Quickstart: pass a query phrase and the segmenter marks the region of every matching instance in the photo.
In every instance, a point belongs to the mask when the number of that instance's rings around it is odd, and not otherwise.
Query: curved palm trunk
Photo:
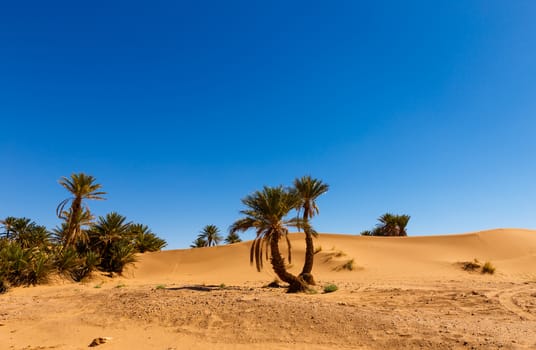
[[[72,203],[69,221],[68,229],[66,235],[65,243],[65,247],[73,246],[76,242],[77,231],[79,230],[78,225],[79,227],[78,219],[80,216],[80,212],[82,208],[81,202],[81,198],[75,198]]]
[[[283,258],[281,256],[279,248],[279,239],[271,239],[270,245],[271,251],[271,260],[272,266],[274,271],[281,280],[289,284],[288,292],[290,293],[303,292],[307,290],[307,287],[304,281],[299,277],[293,275],[286,271]]]
[[[313,275],[311,274],[314,262],[314,244],[312,235],[308,228],[304,228],[306,248],[304,265],[301,273],[299,276],[306,282],[310,285],[316,285]]]

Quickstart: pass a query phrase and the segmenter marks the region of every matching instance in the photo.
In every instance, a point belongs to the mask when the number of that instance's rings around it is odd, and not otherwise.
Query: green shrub
[[[47,281],[49,274],[54,270],[51,256],[38,248],[23,248],[19,242],[10,242],[2,248],[0,252],[0,270],[3,276],[4,286],[8,283],[13,286],[26,285],[33,285]]]
[[[496,268],[488,261],[482,267],[482,273],[484,274],[488,273],[489,274],[494,274]]]
[[[166,286],[162,284],[158,285],[154,288],[157,290],[162,290],[166,288]]]
[[[24,273],[24,284],[30,284],[34,285],[47,282],[50,274],[54,269],[53,260],[50,255],[46,253],[41,251],[36,252],[32,253],[31,257]]]
[[[334,284],[327,284],[329,285],[325,285],[323,291],[324,289],[324,293],[329,293],[334,292],[338,290],[338,287]]]
[[[1,294],[5,293],[8,289],[8,287],[6,283],[2,277],[0,277],[0,294]]]
[[[121,274],[125,266],[128,264],[136,262],[135,252],[134,247],[126,244],[119,244],[112,247],[111,251],[112,253],[110,257],[110,261],[108,263],[110,268],[109,272],[115,272]]]
[[[59,272],[66,275],[71,275],[73,271],[80,267],[83,262],[74,248],[67,248],[62,250],[58,248],[56,251],[54,259],[54,263]]]
[[[70,271],[70,275],[73,280],[79,282],[88,276],[91,272],[95,270],[100,263],[100,257],[98,253],[91,251],[87,251],[84,255],[80,257],[80,263],[74,268]]]

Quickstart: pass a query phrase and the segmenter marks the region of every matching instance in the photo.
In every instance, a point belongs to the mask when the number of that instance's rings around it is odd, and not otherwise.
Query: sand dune
[[[417,237],[365,237],[352,235],[330,234],[320,234],[314,245],[322,249],[316,256],[314,272],[320,279],[351,280],[375,279],[379,280],[395,277],[401,279],[438,279],[442,278],[455,279],[475,278],[455,266],[455,262],[478,260],[483,262],[490,261],[497,267],[497,277],[518,280],[536,276],[536,231],[516,229],[498,229],[467,234]],[[244,242],[233,245],[182,250],[172,250],[141,255],[135,268],[129,270],[125,275],[139,280],[155,282],[180,281],[203,283],[246,283],[252,281],[269,281],[275,277],[268,261],[262,273],[258,273],[255,268],[249,265],[249,249],[251,242]],[[303,233],[292,233],[291,238],[293,257],[291,272],[298,273],[303,264],[304,244]],[[337,267],[353,259],[357,272],[337,271]]]
[[[140,255],[138,262],[120,277],[110,278],[100,274],[82,284],[60,281],[47,286],[14,289],[0,297],[0,349],[85,349],[95,337],[111,337],[110,342],[98,346],[103,349],[393,349],[536,349],[536,231],[517,229],[500,229],[457,235],[395,238],[369,237],[322,233],[314,243],[322,249],[315,256],[314,276],[318,282],[317,294],[288,295],[281,289],[262,288],[275,277],[268,262],[260,273],[248,263],[250,242],[218,247],[163,251]],[[494,275],[463,271],[458,262],[475,260],[491,262],[497,269]],[[304,249],[303,234],[291,234],[294,257],[290,270],[296,274],[302,266]],[[334,282],[340,288],[336,293],[322,294],[322,285]],[[354,267],[351,271],[341,267],[351,261]]]

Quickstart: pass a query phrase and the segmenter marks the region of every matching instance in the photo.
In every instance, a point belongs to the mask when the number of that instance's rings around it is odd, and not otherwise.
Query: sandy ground
[[[86,349],[95,337],[111,337],[100,349],[419,349],[536,349],[536,231],[507,229],[460,235],[398,238],[382,238],[323,234],[315,243],[323,249],[316,255],[314,273],[318,283],[315,294],[288,295],[281,289],[263,287],[275,278],[268,263],[260,274],[248,263],[248,242],[222,247],[157,252],[141,255],[138,262],[121,277],[96,276],[90,281],[79,284],[61,281],[45,286],[14,289],[0,296],[0,349]],[[459,263],[474,260],[491,262],[497,269],[494,275],[463,271]],[[303,234],[294,234],[292,241],[295,260],[289,270],[296,273],[302,265]],[[330,282],[340,287],[336,292],[325,294],[322,287]],[[355,269],[350,271],[341,267],[351,263]]]

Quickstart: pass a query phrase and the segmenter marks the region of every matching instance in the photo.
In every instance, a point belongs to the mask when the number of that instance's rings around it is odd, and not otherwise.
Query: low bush
[[[474,271],[481,268],[481,266],[480,262],[476,259],[472,260],[474,261],[462,262],[462,268],[467,271]]]
[[[338,287],[334,284],[327,284],[329,285],[325,285],[323,291],[324,289],[324,293],[329,293],[334,292],[338,290]]]
[[[482,267],[482,273],[485,274],[494,274],[496,268],[488,261]]]

